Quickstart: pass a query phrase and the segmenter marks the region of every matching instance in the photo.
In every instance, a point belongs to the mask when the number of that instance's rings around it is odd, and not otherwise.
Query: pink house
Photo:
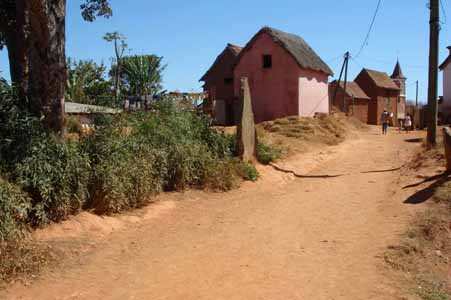
[[[328,77],[334,73],[327,65],[301,37],[268,27],[264,27],[257,33],[239,53],[233,72],[235,101],[238,101],[240,92],[240,77],[248,77],[251,93],[256,123],[288,116],[312,116],[316,113],[329,113],[328,88]]]

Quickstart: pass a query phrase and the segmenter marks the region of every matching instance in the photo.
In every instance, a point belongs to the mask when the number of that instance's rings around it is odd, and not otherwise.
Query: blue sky
[[[168,65],[164,75],[164,85],[167,90],[196,91],[200,90],[201,84],[197,81],[209,67],[228,42],[243,45],[263,26],[269,26],[302,36],[330,66],[338,77],[342,61],[339,57],[348,50],[352,53],[357,53],[363,41],[378,0],[325,0],[321,1],[293,0],[249,0],[237,2],[220,0],[111,0],[114,13],[111,19],[99,19],[93,23],[87,23],[82,20],[79,9],[82,0],[69,0],[67,20],[67,55],[79,59],[91,59],[108,64],[113,54],[111,45],[102,40],[104,33],[117,30],[126,35],[132,54],[156,54],[162,56]],[[350,62],[350,80],[354,78],[363,66],[391,73],[398,56],[408,81],[408,99],[415,99],[415,80],[420,80],[420,100],[425,100],[427,96],[427,75],[429,30],[428,25],[429,13],[426,0],[415,1],[409,0],[383,0],[381,8],[369,41],[360,57]],[[446,23],[443,13],[440,49],[440,61],[445,59],[448,52],[446,46],[451,45],[451,0],[442,0],[447,18]],[[0,56],[0,69],[4,74],[9,72],[6,51],[1,51]],[[438,93],[442,94],[441,84]]]

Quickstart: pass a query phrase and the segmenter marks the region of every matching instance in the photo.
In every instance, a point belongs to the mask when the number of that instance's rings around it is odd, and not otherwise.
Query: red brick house
[[[379,125],[380,123],[380,117],[384,109],[393,114],[393,125],[397,125],[398,113],[398,102],[401,101],[400,94],[401,96],[401,89],[385,72],[381,72],[364,68],[354,80],[359,86],[371,99],[369,102],[368,111],[368,124]]]
[[[337,79],[329,84],[329,93],[332,105],[339,110],[347,113],[355,117],[364,123],[368,123],[368,111],[369,103],[371,99],[360,87],[357,83],[353,82],[347,82],[346,87],[346,94],[344,88],[344,82],[341,80],[337,90]]]
[[[228,44],[221,54],[216,59],[210,68],[200,80],[204,82],[204,92],[206,92],[208,96],[208,101],[212,106],[214,118],[219,125],[232,125],[234,122],[233,102],[234,98],[234,85],[233,68],[236,62],[238,56],[242,48],[232,44]]]
[[[328,88],[328,77],[334,73],[329,67],[301,37],[269,27],[264,27],[254,36],[240,52],[234,70],[234,92],[236,99],[239,99],[240,89],[240,83],[239,78],[248,77],[252,98],[255,121],[260,122],[288,116],[312,116],[316,113],[329,113]]]

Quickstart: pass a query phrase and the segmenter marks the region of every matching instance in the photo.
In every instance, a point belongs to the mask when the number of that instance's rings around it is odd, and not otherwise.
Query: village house
[[[438,68],[443,72],[443,97],[440,104],[439,109],[439,113],[442,120],[443,121],[451,125],[451,46],[447,47],[449,51],[449,55],[445,60]]]
[[[368,124],[377,125],[381,125],[381,113],[385,110],[393,114],[392,125],[398,126],[398,119],[404,118],[405,110],[405,80],[400,69],[397,75],[396,67],[392,77],[400,77],[395,79],[396,81],[387,74],[387,73],[364,68],[354,80],[359,86],[371,99],[368,106]],[[397,82],[402,84],[402,86],[398,86]]]
[[[329,113],[328,88],[328,77],[334,74],[329,67],[301,37],[269,27],[264,27],[252,38],[239,54],[234,70],[234,78],[248,77],[256,123],[264,121],[290,116],[312,117],[317,113]],[[234,86],[235,97],[238,99],[240,92],[240,81],[235,79]]]
[[[334,81],[329,84],[329,94],[331,98],[331,102],[333,106],[341,111],[349,114],[355,117],[364,123],[368,123],[368,110],[370,98],[360,87],[357,83],[353,82],[347,82],[346,87],[346,94],[344,88],[344,81],[341,80],[337,90],[337,80]]]
[[[255,121],[260,122],[290,116],[313,116],[317,113],[329,113],[328,88],[328,77],[334,73],[327,65],[301,37],[268,27],[264,27],[242,48],[229,44],[226,48],[218,57],[213,65],[200,80],[205,82],[204,89],[208,94],[210,102],[216,102],[214,112],[217,123],[229,125],[237,122],[239,115],[239,103],[241,88],[239,79],[243,77],[248,78],[252,99]]]
[[[200,80],[204,82],[204,91],[208,96],[208,109],[214,110],[210,112],[214,117],[217,124],[222,125],[234,125],[234,85],[233,68],[236,62],[238,56],[242,48],[232,44],[228,44],[222,52],[216,59],[210,68]]]

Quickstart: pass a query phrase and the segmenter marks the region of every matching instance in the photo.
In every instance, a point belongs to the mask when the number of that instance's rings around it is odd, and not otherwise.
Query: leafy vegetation
[[[68,76],[66,90],[66,100],[69,101],[88,104],[113,106],[117,106],[119,103],[115,103],[111,95],[111,83],[106,78],[106,66],[102,63],[100,65],[91,60],[81,60],[79,61],[68,59],[67,63],[68,71]]]

